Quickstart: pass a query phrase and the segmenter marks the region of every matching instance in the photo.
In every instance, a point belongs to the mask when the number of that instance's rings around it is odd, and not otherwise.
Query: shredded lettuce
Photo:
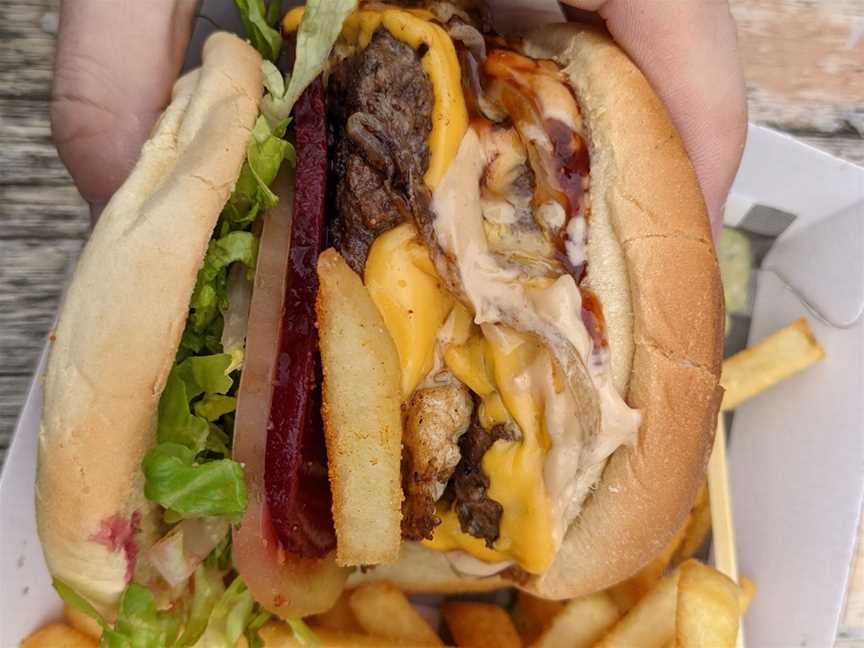
[[[60,597],[67,605],[76,609],[95,620],[103,629],[110,627],[102,616],[88,600],[79,594],[67,584],[59,579],[55,578],[51,581],[53,587]]]
[[[291,628],[294,636],[301,645],[308,646],[318,646],[319,642],[318,638],[305,622],[300,617],[290,617],[285,620]]]
[[[184,381],[176,375],[176,371],[172,371],[168,378],[167,382],[158,406],[158,424],[157,439],[161,442],[169,442],[181,444],[188,447],[199,450],[204,448],[209,434],[209,426],[207,420],[199,416],[195,416],[190,413],[189,399]]]
[[[177,642],[176,646],[183,647],[193,646],[203,635],[210,621],[212,612],[224,589],[219,573],[201,566],[194,572],[194,590],[188,616],[183,633]]]
[[[213,550],[223,545],[230,532],[230,521],[223,517],[206,516],[186,519],[182,520],[147,550],[145,554],[148,563],[154,567],[165,581],[174,589],[186,584],[189,578]]]
[[[263,0],[234,0],[239,12],[246,32],[252,45],[261,53],[264,58],[273,61],[278,59],[283,41],[278,24],[280,16],[280,0],[271,0],[267,3]]]
[[[263,648],[265,644],[258,634],[258,632],[273,615],[259,606],[248,623],[244,632],[249,648]],[[315,645],[317,645],[317,637],[315,637]]]
[[[258,116],[247,149],[247,159],[243,166],[234,191],[223,211],[223,220],[221,228],[244,226],[254,221],[261,209],[273,207],[279,199],[269,188],[283,161],[294,162],[295,154],[293,146],[283,138],[290,120],[286,118],[271,126],[263,116]]]
[[[64,602],[96,620],[102,629],[101,648],[186,648],[195,645],[234,647],[242,634],[246,637],[249,648],[263,648],[264,644],[257,633],[272,615],[255,603],[243,580],[237,575],[226,589],[223,584],[223,571],[208,559],[194,571],[192,591],[172,611],[156,609],[155,600],[151,592],[146,588],[134,583],[129,585],[122,596],[117,620],[113,628],[89,602],[62,581],[55,579],[52,584]],[[299,619],[289,619],[288,623],[300,643],[309,646],[317,645],[317,636]]]
[[[161,648],[174,645],[180,630],[180,620],[168,611],[157,610],[153,594],[145,587],[132,582],[126,589],[121,597],[119,613],[113,628],[104,627],[101,642],[102,648]]]
[[[190,304],[191,311],[186,331],[199,340],[198,344],[190,343],[193,338],[184,337],[185,346],[194,353],[198,353],[204,347],[203,338],[211,331],[215,319],[221,315],[220,309],[227,309],[227,278],[228,268],[232,263],[241,262],[246,266],[249,272],[254,273],[257,251],[257,240],[251,231],[230,231],[222,236],[211,240],[195,285]],[[221,338],[221,327],[217,339]]]
[[[175,366],[174,372],[185,384],[187,397],[191,399],[203,394],[224,394],[232,387],[233,381],[227,374],[227,370],[231,363],[230,354],[222,354],[187,358]]]
[[[224,395],[233,387],[233,380],[227,373],[233,358],[228,354],[216,354],[207,356],[188,357],[175,366],[170,373],[158,407],[158,420],[157,439],[159,443],[173,443],[185,446],[196,454],[206,449],[222,456],[230,454],[227,445],[229,440],[227,434],[213,422],[234,411],[237,400],[232,396]],[[196,403],[191,401],[203,395]]]
[[[250,648],[259,648],[264,645],[257,632],[272,615],[255,603],[243,580],[239,576],[234,579],[215,604],[210,615],[210,620],[203,637],[203,643],[207,645],[231,647],[236,645],[241,636],[245,635]]]
[[[323,72],[331,51],[341,31],[345,19],[357,9],[358,0],[307,0],[297,34],[296,56],[292,72],[282,93],[276,92],[280,86],[272,80],[272,70],[264,70],[270,93],[263,100],[262,109],[271,123],[278,123],[287,118],[299,97],[314,79]]]
[[[214,421],[236,409],[236,398],[219,394],[208,394],[195,404],[194,409],[195,413],[198,417],[202,417],[208,421]]]
[[[195,452],[184,445],[167,442],[158,445],[147,453],[142,463],[145,480],[145,496],[165,508],[180,514],[217,515],[240,515],[245,511],[247,500],[243,470],[239,463],[226,458],[197,464]]]

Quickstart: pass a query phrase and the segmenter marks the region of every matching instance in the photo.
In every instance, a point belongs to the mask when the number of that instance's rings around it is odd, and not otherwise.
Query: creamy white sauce
[[[543,224],[548,231],[558,231],[564,226],[566,217],[564,209],[556,200],[551,200],[544,203],[537,208],[534,215],[536,220]]]
[[[487,335],[496,335],[493,324],[502,321],[504,313],[520,328],[535,330],[540,326],[573,348],[587,369],[597,393],[600,413],[600,433],[592,435],[585,429],[577,413],[580,409],[576,394],[569,387],[556,392],[551,354],[543,354],[517,378],[518,387],[538,391],[543,395],[545,423],[553,443],[545,460],[543,477],[553,509],[554,541],[558,547],[570,523],[578,513],[583,497],[596,482],[608,457],[621,445],[634,443],[638,435],[639,413],[629,408],[613,386],[608,363],[593,362],[593,341],[581,318],[581,293],[571,275],[563,275],[546,288],[524,286],[515,271],[501,266],[490,252],[484,229],[479,184],[487,159],[477,134],[469,128],[463,139],[456,156],[433,195],[432,209],[436,216],[434,228],[440,246],[455,263],[464,292],[475,312],[475,321]],[[459,551],[459,556],[451,557],[455,569],[476,575],[493,567]]]
[[[587,231],[585,219],[580,213],[571,218],[566,228],[567,238],[565,244],[565,251],[570,262],[575,268],[587,261]]]
[[[483,218],[488,221],[496,224],[509,225],[513,224],[517,221],[516,210],[513,204],[506,200],[481,200],[481,207]]]
[[[496,574],[513,565],[513,561],[489,562],[482,561],[467,552],[458,551],[450,551],[445,554],[447,558],[454,570],[463,574],[476,577],[487,577]]]

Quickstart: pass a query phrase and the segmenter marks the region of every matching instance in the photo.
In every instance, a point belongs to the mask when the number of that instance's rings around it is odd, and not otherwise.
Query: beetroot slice
[[[274,532],[285,552],[307,558],[321,557],[333,549],[336,542],[331,511],[331,494],[328,478],[326,452],[320,411],[321,399],[320,363],[315,318],[315,300],[318,287],[316,265],[324,240],[327,170],[327,142],[325,96],[323,84],[320,77],[303,92],[293,110],[297,160],[293,218],[290,241],[283,317],[266,443],[264,483]]]

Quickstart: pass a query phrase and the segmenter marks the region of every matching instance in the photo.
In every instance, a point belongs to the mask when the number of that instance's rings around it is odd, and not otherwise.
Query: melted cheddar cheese
[[[486,429],[513,419],[518,425],[523,438],[511,441],[498,439],[484,455],[482,466],[491,483],[486,495],[503,506],[499,537],[492,550],[481,540],[462,532],[456,512],[439,505],[438,514],[443,523],[434,529],[433,540],[423,542],[427,547],[441,551],[461,550],[487,562],[515,561],[529,573],[541,573],[547,569],[555,555],[555,547],[550,503],[541,478],[549,440],[544,421],[544,395],[537,380],[554,380],[549,353],[539,340],[504,326],[475,327],[475,334],[463,345],[445,350],[445,363],[454,374],[482,399],[480,414],[482,424]]]
[[[397,348],[402,370],[402,390],[403,400],[408,398],[432,367],[434,350],[438,332],[452,309],[453,299],[443,287],[425,247],[418,239],[415,227],[408,222],[377,236],[370,250],[364,272],[364,282]]]
[[[427,49],[420,62],[432,85],[434,98],[432,117],[432,127],[428,141],[430,153],[429,165],[424,178],[426,185],[433,190],[437,186],[455,155],[468,124],[468,116],[461,84],[461,70],[452,40],[444,29],[433,21],[433,15],[426,10],[393,8],[383,5],[375,8],[365,8],[357,11],[345,21],[339,40],[353,48],[362,49],[368,46],[376,29],[383,27],[395,38],[416,50],[424,44]],[[291,33],[298,29],[304,10],[302,6],[288,12],[283,19],[282,26],[284,32]]]

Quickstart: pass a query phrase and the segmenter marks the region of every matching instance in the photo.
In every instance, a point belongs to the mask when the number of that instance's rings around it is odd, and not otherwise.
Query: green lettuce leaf
[[[104,648],[161,648],[174,645],[180,628],[180,620],[168,611],[158,611],[152,594],[146,587],[133,583],[126,588],[121,598],[119,613],[113,629],[104,628],[101,643]]]
[[[261,209],[273,207],[278,202],[278,198],[269,188],[282,163],[286,159],[293,163],[296,156],[292,145],[283,138],[290,120],[286,118],[271,126],[263,116],[258,116],[247,149],[247,158],[243,166],[234,191],[223,211],[223,228],[226,222],[229,227],[245,226],[253,221]],[[275,71],[275,66],[269,65]]]
[[[205,445],[205,450],[210,453],[218,456],[214,458],[225,457],[230,457],[231,453],[231,438],[228,433],[219,426],[211,423],[209,427],[209,433]],[[233,422],[229,425],[225,425],[229,429],[233,429]]]
[[[332,48],[341,32],[344,21],[357,7],[357,0],[308,0],[298,30],[295,63],[284,93],[280,94],[271,93],[264,98],[262,105],[263,111],[271,123],[278,123],[287,118],[297,100],[309,84],[323,71]]]
[[[220,574],[208,570],[202,565],[194,572],[194,593],[183,633],[176,645],[183,648],[194,645],[204,633],[208,625],[214,608],[223,593],[224,587],[221,582]]]
[[[157,438],[160,443],[177,443],[185,446],[197,454],[207,447],[212,428],[208,421],[214,421],[235,409],[236,403],[235,398],[223,395],[233,386],[232,378],[225,373],[233,360],[229,354],[218,354],[206,356],[189,357],[175,366],[170,373],[158,407],[158,423]],[[195,415],[190,410],[190,402],[201,394],[205,397],[194,404]]]
[[[235,0],[247,35],[251,43],[266,60],[277,61],[283,42],[280,30],[277,25],[279,19],[280,5],[279,0],[270,0],[269,4],[261,0]]]
[[[51,584],[60,597],[65,603],[97,621],[98,624],[104,629],[110,627],[102,616],[88,600],[79,594],[66,583],[54,577]]]
[[[308,646],[317,646],[319,642],[318,638],[305,622],[300,617],[288,617],[286,621],[292,629],[294,636],[301,645]]]
[[[157,438],[160,443],[169,442],[183,445],[197,453],[205,447],[209,434],[209,426],[206,419],[191,414],[189,400],[185,382],[177,375],[176,371],[171,371],[158,405],[158,423]]]
[[[208,421],[214,421],[226,414],[232,412],[236,409],[236,398],[219,394],[206,394],[202,399],[195,403],[194,408],[195,413],[198,417],[202,417]]]
[[[202,394],[225,394],[232,386],[233,382],[226,372],[232,361],[230,354],[224,353],[205,356],[191,357],[178,364],[173,371],[185,384],[187,396],[190,400]]]
[[[245,628],[244,632],[249,648],[263,648],[265,645],[258,632],[263,626],[272,616],[271,613],[259,607],[257,613],[253,613],[252,617]]]
[[[231,231],[223,236],[211,240],[201,269],[198,274],[190,303],[191,313],[186,327],[196,334],[203,335],[220,313],[220,308],[227,308],[227,294],[226,283],[228,266],[235,262],[242,262],[250,272],[254,272],[257,253],[257,242],[254,235],[247,231]],[[221,325],[219,332],[221,337]]]
[[[216,603],[212,611],[205,635],[205,645],[233,647],[244,633],[251,620],[253,620],[255,608],[255,603],[243,580],[238,576],[231,583]]]
[[[142,463],[145,479],[145,497],[158,503],[164,508],[182,514],[225,515],[240,515],[245,511],[247,500],[243,469],[240,464],[229,459],[222,459],[200,463],[195,462],[195,452],[187,447],[176,443],[161,443],[147,453]]]

